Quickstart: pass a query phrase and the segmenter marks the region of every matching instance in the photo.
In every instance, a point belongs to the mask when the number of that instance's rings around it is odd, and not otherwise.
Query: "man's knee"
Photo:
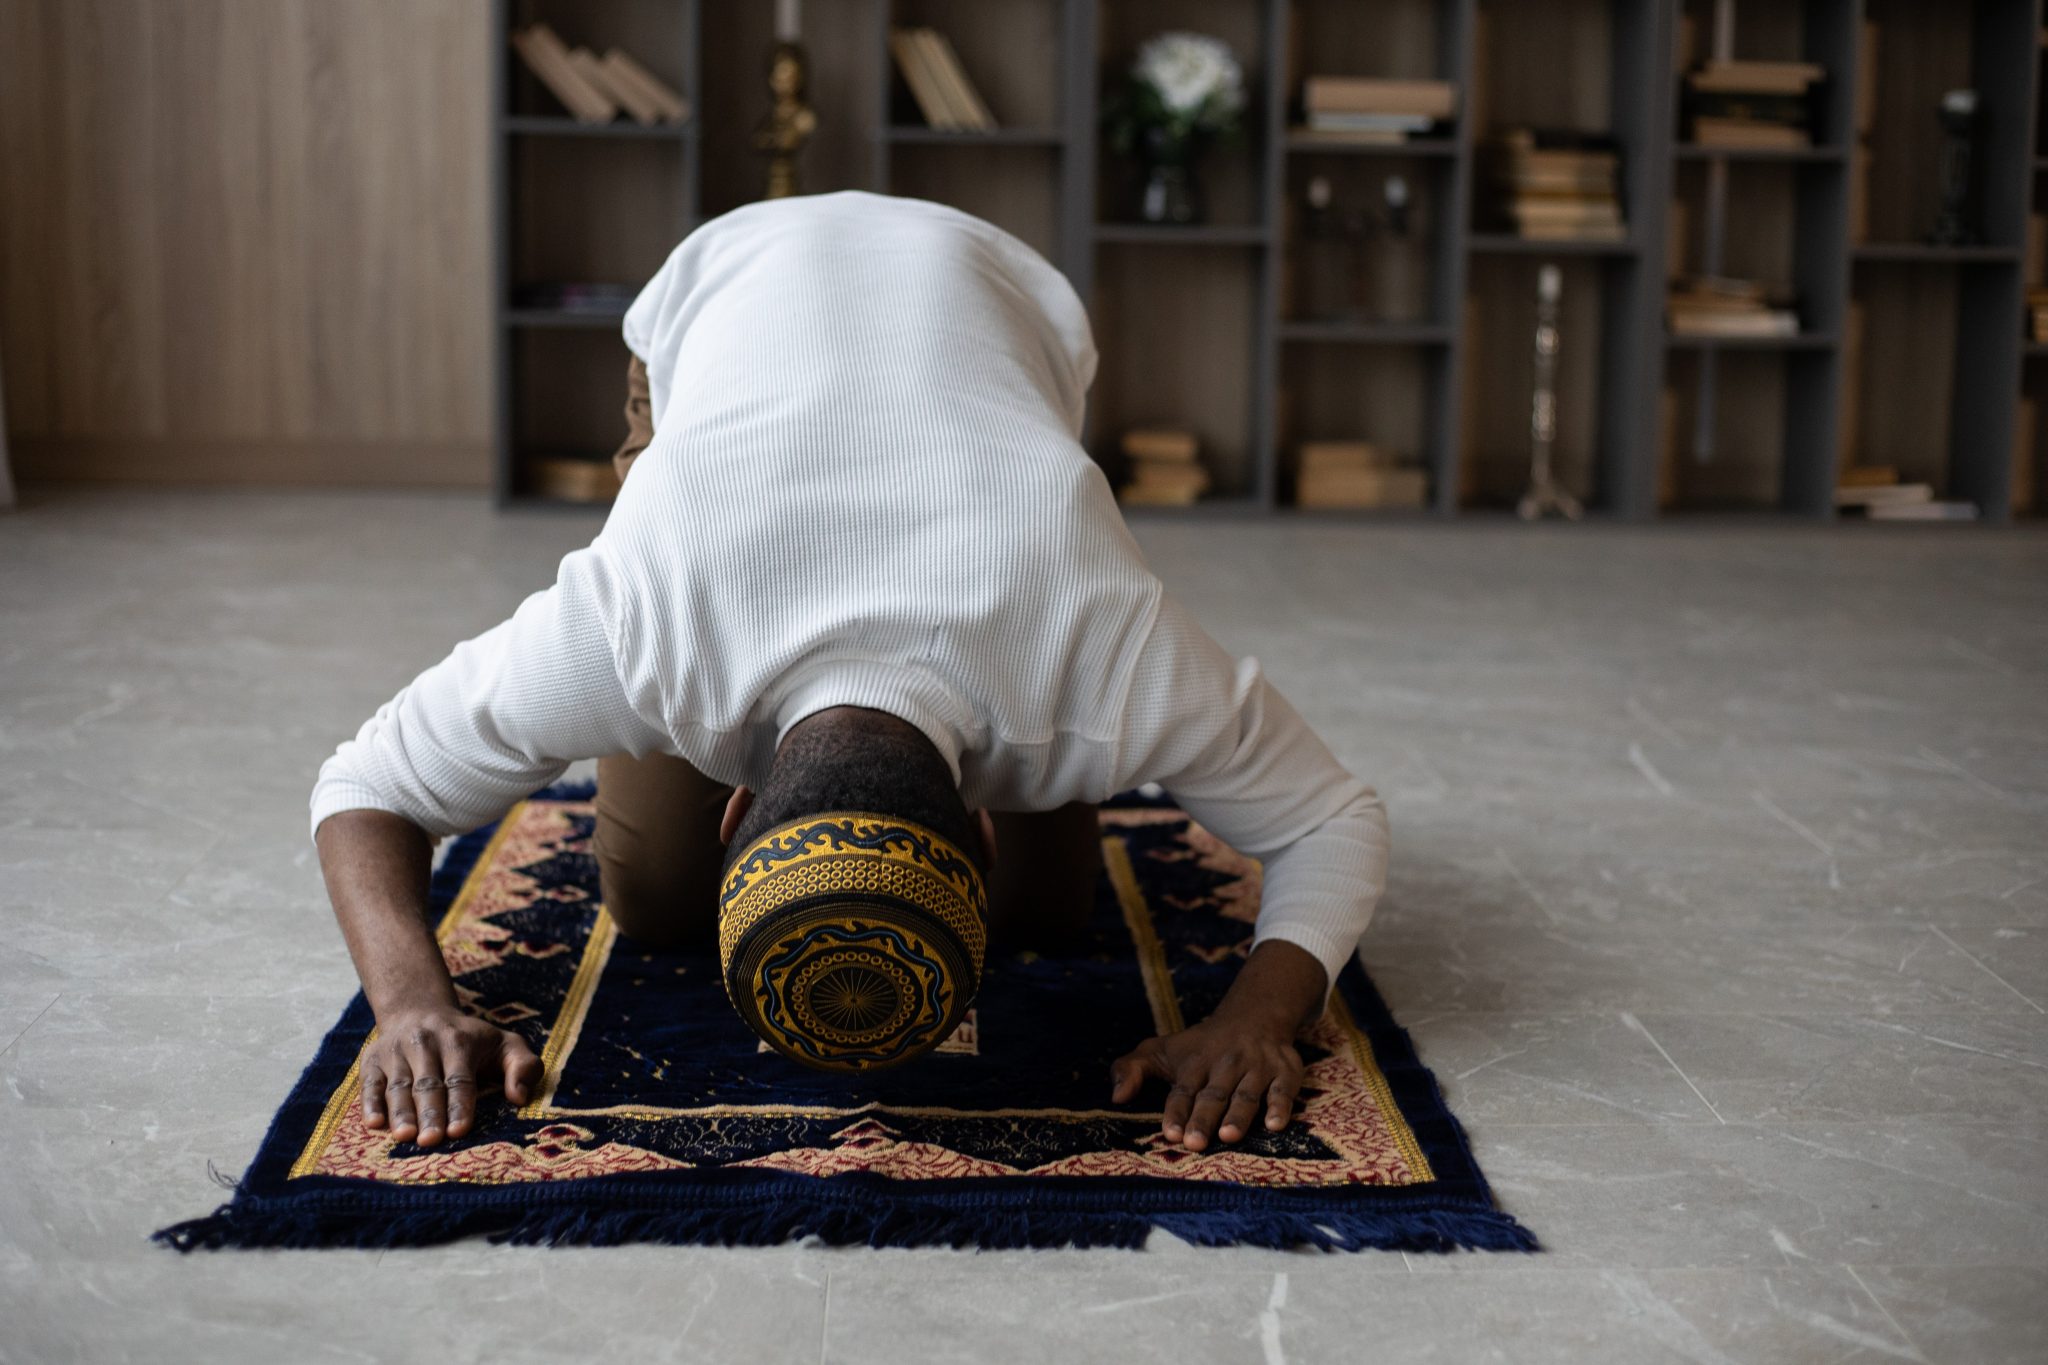
[[[606,854],[600,839],[597,855],[603,904],[622,934],[643,946],[664,950],[708,945],[716,940],[718,867],[700,858],[686,858],[676,865],[650,869]]]

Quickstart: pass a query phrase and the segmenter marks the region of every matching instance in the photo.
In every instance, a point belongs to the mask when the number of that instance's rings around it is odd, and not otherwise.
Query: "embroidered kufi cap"
[[[981,874],[960,848],[922,825],[878,814],[839,811],[788,822],[763,834],[741,853],[723,879],[720,903],[720,950],[727,995],[751,1028],[776,1051],[810,1067],[846,1071],[886,1068],[910,1060],[943,1042],[960,1022],[978,989],[986,941],[987,898]]]

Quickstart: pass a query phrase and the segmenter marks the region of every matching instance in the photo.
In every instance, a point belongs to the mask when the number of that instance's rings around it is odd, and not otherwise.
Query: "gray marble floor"
[[[1146,1253],[494,1248],[180,1256],[146,1245],[147,1231],[217,1202],[206,1168],[242,1169],[277,1103],[355,983],[321,893],[302,821],[309,780],[323,753],[448,644],[493,623],[595,529],[588,518],[496,514],[463,497],[42,493],[0,526],[0,1360],[468,1360],[1121,1361],[2043,1361],[2048,1350],[2048,538],[2024,531],[1683,525],[1648,529],[1143,522],[1138,532],[1161,574],[1235,651],[1255,653],[1348,762],[1386,794],[1396,829],[1396,872],[1364,956],[1448,1092],[1505,1204],[1547,1241],[1540,1258],[1198,1251],[1160,1236]]]

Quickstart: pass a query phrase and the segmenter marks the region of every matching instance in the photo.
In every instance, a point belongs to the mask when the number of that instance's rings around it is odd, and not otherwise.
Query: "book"
[[[1929,483],[1904,483],[1856,485],[1838,483],[1834,493],[1834,505],[1839,508],[1925,503],[1932,499],[1933,492]]]
[[[1803,149],[1813,145],[1810,133],[1804,127],[1743,119],[1703,117],[1693,120],[1693,142],[1702,147],[1736,149]]]
[[[1135,505],[1191,505],[1208,489],[1211,482],[1209,472],[1198,463],[1174,461],[1133,461],[1131,476],[1118,492],[1119,501]]]
[[[1697,311],[1673,309],[1669,311],[1669,326],[1673,335],[1704,337],[1791,337],[1798,335],[1798,318],[1794,311],[1783,309],[1724,311]]]
[[[1124,433],[1120,442],[1121,451],[1131,459],[1176,462],[1192,462],[1197,458],[1198,440],[1194,433],[1184,430],[1160,428],[1135,428]]]
[[[610,98],[593,87],[577,69],[566,46],[547,24],[538,23],[512,33],[511,40],[522,61],[578,122],[597,123],[609,122],[619,110]]]
[[[1297,470],[1300,477],[1340,470],[1392,468],[1394,463],[1391,453],[1369,441],[1357,440],[1304,441],[1297,449]]]
[[[612,501],[619,491],[620,481],[610,456],[591,456],[561,455],[528,458],[524,463],[525,473],[532,492],[538,496],[572,502],[600,504]]]
[[[920,29],[920,38],[946,92],[948,101],[964,128],[976,131],[990,131],[997,127],[995,120],[967,75],[949,38],[935,29]]]
[[[1407,80],[1321,75],[1311,75],[1303,81],[1302,105],[1305,112],[1404,114],[1421,116],[1435,121],[1456,117],[1457,88],[1449,82],[1433,80]]]
[[[1719,61],[1707,60],[1686,75],[1686,84],[1694,90],[1742,93],[1770,93],[1802,95],[1826,76],[1825,68],[1815,63],[1741,60]]]
[[[890,33],[890,48],[900,73],[926,123],[932,128],[943,131],[955,131],[961,127],[934,70],[930,66],[926,50],[917,38],[917,29],[897,28]]]
[[[1428,485],[1427,472],[1419,467],[1387,467],[1325,470],[1300,474],[1296,482],[1296,505],[1306,508],[1419,508],[1426,504]]]
[[[1396,145],[1408,142],[1412,134],[1407,130],[1399,128],[1332,128],[1300,125],[1292,130],[1292,136],[1297,142],[1345,146],[1363,146]]]
[[[607,74],[616,84],[623,83],[631,85],[658,110],[660,122],[677,123],[685,121],[689,114],[688,104],[677,92],[620,49],[612,48],[607,50],[602,59]]]
[[[569,57],[576,71],[590,87],[604,96],[616,110],[623,111],[637,123],[648,124],[656,121],[653,107],[637,89],[629,89],[616,84],[600,59],[586,47],[577,47],[570,52]]]
[[[1305,119],[1305,126],[1311,129],[1333,131],[1388,131],[1408,133],[1424,133],[1434,128],[1436,121],[1421,115],[1398,114],[1312,112]]]
[[[1841,470],[1838,476],[1838,487],[1857,488],[1894,485],[1898,482],[1897,469],[1891,466],[1856,466],[1852,465]]]
[[[1964,521],[1977,519],[1981,511],[1974,502],[1930,500],[1895,504],[1874,504],[1865,509],[1864,515],[1872,521]]]
[[[1730,92],[1694,93],[1687,102],[1687,112],[1696,119],[1702,117],[1742,119],[1804,127],[1811,122],[1811,104],[1808,97]]]

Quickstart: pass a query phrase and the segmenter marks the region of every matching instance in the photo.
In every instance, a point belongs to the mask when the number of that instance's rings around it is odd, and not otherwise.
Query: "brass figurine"
[[[769,155],[765,197],[772,199],[793,196],[798,192],[796,158],[816,127],[816,113],[804,100],[806,72],[803,50],[797,42],[787,40],[776,43],[769,65],[768,82],[772,101],[770,111],[754,138],[755,146]]]

